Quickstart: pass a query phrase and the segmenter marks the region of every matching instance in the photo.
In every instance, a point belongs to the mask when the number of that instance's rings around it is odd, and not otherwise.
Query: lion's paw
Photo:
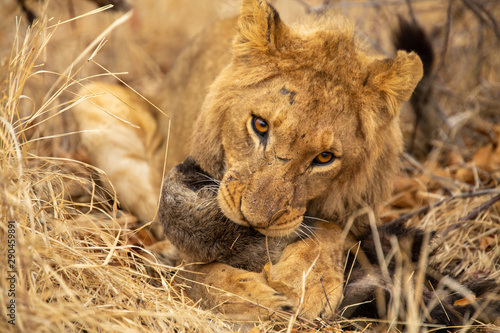
[[[299,315],[308,319],[322,318],[327,319],[332,318],[342,298],[344,269],[342,265],[343,245],[339,242],[333,242],[328,239],[322,239],[328,237],[332,239],[339,231],[338,227],[331,225],[323,225],[324,234],[288,245],[279,261],[274,264],[268,263],[263,270],[266,276],[269,286],[285,295],[296,303],[299,308]]]
[[[205,308],[211,308],[223,313],[227,316],[235,320],[257,320],[266,319],[278,313],[294,313],[297,307],[295,301],[290,298],[286,295],[276,290],[268,285],[267,280],[263,272],[252,272],[246,271],[222,264],[216,263],[198,266],[197,271],[206,274],[202,275],[197,274],[192,277],[198,281],[191,285],[188,294],[192,299],[201,300]]]
[[[227,293],[219,300],[224,300],[220,310],[226,314],[238,314],[245,313],[246,319],[256,320],[266,318],[276,313],[293,313],[296,309],[296,303],[286,295],[269,286],[260,273],[252,273],[245,277],[226,286],[231,292],[231,294]],[[247,276],[254,275],[252,277]]]
[[[287,274],[288,272],[281,270],[274,270],[274,267],[267,264],[264,270],[267,275],[269,285],[274,289],[290,298],[299,308],[299,315],[305,318],[310,319],[320,318],[329,319],[333,317],[336,309],[342,297],[342,278],[338,272],[327,269],[321,273],[312,271],[308,275],[295,272],[298,274]]]

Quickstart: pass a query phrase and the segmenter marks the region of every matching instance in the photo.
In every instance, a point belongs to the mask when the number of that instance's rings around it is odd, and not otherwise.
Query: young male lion
[[[189,293],[193,298],[202,299],[207,307],[223,304],[220,309],[225,312],[253,319],[266,314],[265,309],[290,310],[300,306],[301,315],[308,318],[331,315],[342,296],[343,269],[342,262],[343,243],[341,226],[359,209],[369,207],[376,215],[379,204],[388,196],[390,180],[397,168],[402,142],[398,121],[400,103],[409,99],[422,74],[422,64],[417,54],[400,51],[395,58],[381,59],[363,50],[347,23],[324,18],[296,27],[285,26],[272,6],[261,0],[244,0],[238,20],[223,21],[203,33],[182,53],[165,81],[160,107],[173,117],[166,169],[180,163],[189,152],[202,171],[219,182],[217,200],[222,213],[242,233],[233,235],[236,247],[240,235],[257,231],[262,233],[260,250],[267,246],[278,253],[265,259],[271,262],[263,271],[250,271],[219,262],[198,265],[196,270],[202,273],[191,276],[206,287],[195,283]],[[160,186],[162,153],[168,127],[164,118],[156,122],[147,104],[132,96],[126,89],[110,85],[94,85],[86,88],[92,93],[111,92],[95,99],[92,105],[80,103],[76,117],[81,129],[113,129],[114,134],[87,132],[81,136],[95,164],[107,172],[117,191],[121,204],[143,219],[152,219]],[[294,233],[305,224],[312,228],[312,234],[297,242]],[[197,252],[188,246],[182,249],[195,261]],[[129,127],[119,119],[139,124],[141,128]],[[113,113],[114,117],[107,117],[96,104]],[[173,219],[167,215],[165,220],[167,232]],[[250,308],[242,298],[260,306]],[[203,206],[187,208],[203,211]]]

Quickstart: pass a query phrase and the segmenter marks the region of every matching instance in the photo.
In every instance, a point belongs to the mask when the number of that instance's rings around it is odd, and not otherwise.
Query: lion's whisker
[[[309,236],[305,235],[303,231],[298,229],[294,231],[294,232],[300,240],[301,241],[305,243],[305,241],[308,237]]]
[[[204,177],[209,180],[217,184],[220,184],[221,182],[221,181],[214,178],[206,174],[198,172],[197,174]]]
[[[202,201],[198,204],[196,208],[199,209],[204,209],[209,206],[215,202],[216,202],[216,199],[207,199],[203,201]]]
[[[330,221],[316,217],[312,216],[308,216],[304,215],[304,219],[308,219],[320,221],[325,222],[332,222]]]

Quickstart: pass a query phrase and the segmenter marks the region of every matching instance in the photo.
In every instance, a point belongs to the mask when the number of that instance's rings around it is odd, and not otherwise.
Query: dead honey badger
[[[300,230],[292,235],[284,237],[267,237],[251,228],[239,225],[226,218],[222,213],[216,201],[218,182],[213,179],[198,166],[192,157],[188,157],[185,162],[171,170],[164,183],[159,213],[168,238],[183,254],[185,261],[205,263],[216,262],[254,272],[261,272],[269,278],[270,263],[278,262],[285,248],[291,244],[315,237],[315,230],[307,228],[311,223],[306,218]],[[423,246],[424,232],[418,229],[407,228],[401,223],[391,223],[378,227],[378,238],[371,232],[363,233],[347,243],[359,242],[360,248],[357,261],[353,258],[355,251],[346,251],[348,263],[345,272],[344,298],[338,309],[338,313],[347,318],[365,317],[378,319],[380,311],[377,307],[375,299],[382,294],[386,306],[393,298],[393,288],[391,280],[385,277],[379,266],[376,251],[376,242],[380,242],[384,257],[394,248],[390,238],[396,239],[402,249],[406,251],[409,261],[416,266]],[[427,323],[451,326],[463,325],[467,319],[474,315],[479,322],[493,322],[500,314],[500,300],[482,306],[478,303],[471,302],[465,305],[455,305],[455,301],[467,297],[471,291],[478,300],[499,288],[494,280],[482,279],[467,283],[461,293],[454,290],[445,290],[439,293],[440,302],[437,302],[436,294],[431,288],[437,288],[436,274],[431,268],[432,276],[427,277],[426,281],[432,281],[424,285],[422,300],[428,305],[434,303],[427,318]],[[391,278],[395,269],[395,258],[387,264]],[[197,296],[197,289],[206,287],[195,284],[191,286]],[[482,309],[478,315],[478,306]],[[188,265],[188,270],[194,268]]]

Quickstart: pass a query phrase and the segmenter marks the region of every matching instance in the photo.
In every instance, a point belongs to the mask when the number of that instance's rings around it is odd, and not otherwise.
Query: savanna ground
[[[79,332],[230,331],[247,329],[210,312],[201,310],[182,294],[182,282],[172,280],[177,270],[162,263],[163,243],[145,224],[118,208],[112,192],[104,189],[105,174],[89,165],[84,150],[79,147],[78,134],[68,116],[73,105],[83,100],[76,92],[81,85],[94,80],[123,81],[144,96],[159,96],[157,88],[176,55],[195,33],[213,21],[235,14],[240,3],[235,0],[204,0],[130,1],[134,11],[105,9],[98,10],[97,1],[69,0],[26,1],[26,6],[38,17],[30,28],[18,1],[4,0],[0,3],[0,199],[0,263],[0,332]],[[395,280],[395,302],[387,307],[387,320],[368,324],[372,329],[397,330],[399,323],[406,322],[405,331],[416,332],[433,328],[420,326],[427,313],[420,303],[422,267],[432,264],[451,277],[443,284],[453,287],[455,281],[468,281],[485,276],[500,281],[500,212],[498,183],[500,174],[500,4],[495,0],[414,0],[410,8],[405,0],[351,1],[274,0],[275,4],[286,22],[297,20],[308,11],[321,11],[325,6],[350,18],[362,38],[380,52],[392,55],[391,32],[397,24],[397,15],[415,18],[430,36],[436,55],[433,76],[432,109],[446,116],[444,124],[430,130],[437,134],[432,142],[433,150],[423,153],[419,144],[425,141],[418,133],[413,141],[415,115],[408,105],[403,109],[402,124],[408,144],[415,154],[403,156],[402,176],[396,179],[393,199],[385,205],[384,220],[389,221],[402,216],[427,231],[438,230],[430,248],[435,250],[432,256],[424,255],[418,267],[409,267],[401,255]],[[255,331],[296,331],[303,332],[363,329],[367,323],[342,318],[341,313],[335,322],[310,322],[290,316],[259,323]],[[472,319],[464,324],[463,331],[483,326]],[[405,309],[398,308],[398,301],[404,299],[409,304]],[[425,132],[429,123],[421,122],[418,130]],[[482,329],[499,330],[500,326],[488,325]],[[7,308],[14,299],[15,310]]]

